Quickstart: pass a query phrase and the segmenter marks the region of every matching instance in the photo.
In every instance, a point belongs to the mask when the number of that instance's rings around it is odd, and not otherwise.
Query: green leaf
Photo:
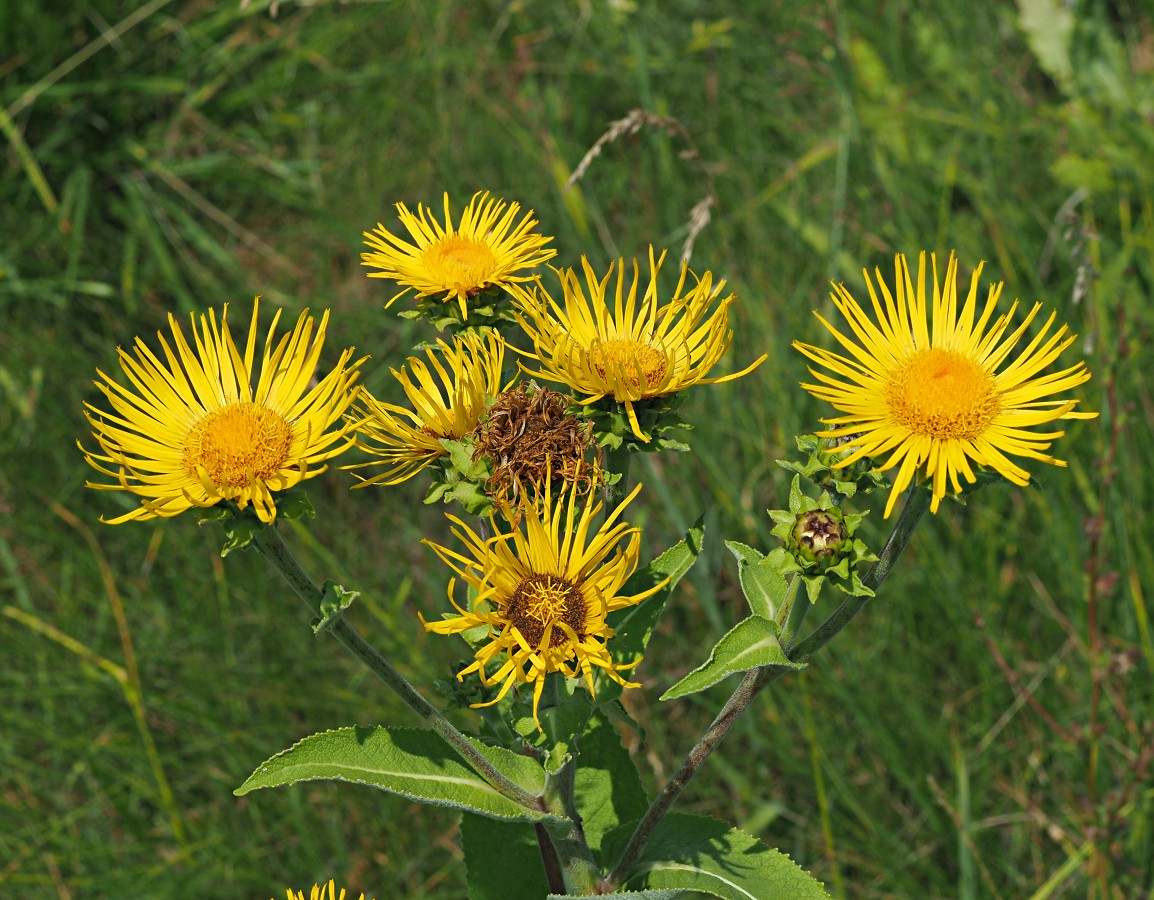
[[[668,578],[668,583],[658,592],[637,605],[617,611],[608,617],[607,623],[616,632],[611,641],[611,650],[616,659],[628,662],[642,656],[667,600],[679,581],[696,561],[701,551],[704,532],[704,514],[693,523],[682,540],[655,559],[646,567],[635,572],[622,589],[622,593],[628,595],[642,592]],[[596,699],[599,705],[609,703],[620,697],[622,687],[607,678],[599,678]]]
[[[772,565],[764,562],[764,555],[755,549],[737,541],[726,541],[725,545],[738,561],[740,582],[752,614],[773,620],[788,588],[787,580]]]
[[[327,630],[359,596],[359,592],[348,590],[330,579],[323,584],[323,595],[320,605],[321,616],[313,621],[313,632],[318,634],[322,631]]]
[[[599,862],[603,836],[623,823],[639,819],[648,808],[649,800],[630,754],[622,745],[618,732],[602,714],[593,718],[586,733],[579,738],[575,782],[575,798],[587,842]]]
[[[752,836],[716,819],[682,814],[670,814],[658,824],[639,861],[622,886],[627,889],[696,891],[727,900],[830,900],[821,883],[781,852],[767,847]],[[614,844],[623,847],[630,834],[629,828],[621,828],[611,836]]]
[[[549,887],[534,826],[530,823],[496,821],[466,812],[461,817],[461,836],[465,859],[468,900],[539,900],[548,893]]]
[[[636,900],[699,900],[703,895],[702,891],[694,890],[669,889],[661,890],[624,891],[615,892],[612,896],[621,896],[632,897]],[[549,894],[546,900],[596,900],[599,895],[585,895],[578,897],[571,895],[561,895]]]
[[[312,735],[263,763],[234,793],[239,797],[257,789],[319,779],[340,780],[372,786],[420,802],[466,810],[497,819],[536,821],[545,816],[511,801],[482,779],[436,733],[424,729],[353,726]],[[469,739],[498,770],[531,794],[542,795],[546,775],[539,764],[527,757]]]
[[[720,640],[714,648],[708,661],[675,684],[661,696],[661,700],[674,699],[704,690],[732,674],[764,666],[779,666],[797,670],[804,668],[806,664],[792,662],[785,654],[778,640],[778,629],[775,623],[759,616],[750,616],[738,624]]]

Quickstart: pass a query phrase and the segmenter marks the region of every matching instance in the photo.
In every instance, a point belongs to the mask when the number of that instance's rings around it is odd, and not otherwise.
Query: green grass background
[[[372,355],[366,380],[382,392],[420,332],[380,309],[391,290],[359,267],[360,233],[380,221],[395,229],[392,203],[432,203],[486,189],[535,209],[566,264],[643,253],[649,242],[679,251],[690,209],[712,185],[717,205],[692,257],[739,293],[730,368],[768,352],[755,376],[689,394],[694,453],[641,464],[647,547],[656,553],[705,509],[709,531],[704,558],[671,602],[628,702],[647,736],[626,735],[648,784],[662,784],[728,688],[665,705],[655,699],[744,613],[724,537],[771,548],[767,508],[784,506],[788,476],[773,463],[824,411],[797,387],[805,368],[789,341],[828,342],[811,310],[829,309],[828,280],[843,280],[862,297],[861,267],[891,269],[893,253],[957,249],[965,272],[980,259],[1012,298],[1042,299],[1075,329],[1095,379],[1077,393],[1101,418],[1072,425],[1055,450],[1070,468],[1036,470],[1041,490],[991,489],[924,524],[884,593],[808,670],[760,698],[681,801],[681,810],[727,817],[810,868],[837,897],[1147,897],[1154,886],[1154,754],[1151,512],[1154,228],[1154,26],[1143,2],[779,2],[280,2],[0,3],[0,7],[0,745],[0,896],[15,897],[265,898],[330,877],[376,897],[462,898],[464,885],[455,816],[349,785],[318,783],[236,799],[231,792],[261,760],[315,730],[356,722],[408,724],[412,715],[328,641],[312,637],[303,609],[252,555],[218,556],[221,535],[192,518],[108,528],[95,520],[127,510],[127,499],[84,489],[82,401],[95,401],[94,370],[116,371],[115,348],[163,327],[166,316],[263,296],[292,310],[331,307],[330,350],[352,343]],[[448,534],[440,510],[421,507],[419,484],[349,494],[346,475],[312,481],[319,519],[289,534],[312,570],[363,591],[354,621],[421,686],[449,671],[452,643],[424,635],[415,612],[441,609],[446,574],[418,539]],[[572,193],[560,186],[606,125],[635,108],[678,118],[694,139],[697,161],[678,137],[648,129],[609,146]],[[127,636],[140,674],[139,717],[126,661]]]

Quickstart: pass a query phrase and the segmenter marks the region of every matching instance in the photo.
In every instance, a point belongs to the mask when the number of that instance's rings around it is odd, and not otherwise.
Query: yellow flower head
[[[465,555],[429,541],[425,541],[476,593],[469,609],[461,608],[454,598],[456,578],[451,579],[447,594],[458,614],[433,623],[421,619],[428,631],[455,635],[483,625],[488,629],[488,641],[476,651],[474,662],[459,673],[458,678],[475,671],[485,685],[501,685],[497,698],[474,707],[496,704],[516,682],[533,684],[533,706],[535,718],[546,675],[559,671],[570,677],[583,676],[592,693],[595,667],[626,688],[640,685],[626,681],[618,674],[639,662],[615,663],[607,645],[614,632],[605,622],[610,612],[636,604],[658,591],[663,583],[636,595],[620,595],[622,587],[638,565],[641,530],[618,520],[620,515],[641,487],[637,487],[594,533],[593,521],[602,508],[593,491],[581,498],[576,483],[554,501],[548,489],[540,510],[532,506],[507,514],[510,521],[519,520],[503,532],[495,516],[489,517],[494,535],[486,541],[460,519],[449,514],[453,534],[466,545]]]
[[[468,319],[468,298],[492,286],[506,287],[515,282],[528,280],[530,276],[522,274],[555,256],[556,250],[544,248],[553,239],[533,232],[537,223],[531,210],[514,225],[520,207],[518,203],[491,199],[486,191],[473,196],[455,227],[452,222],[448,193],[444,195],[445,225],[437,222],[429,208],[419,205],[415,215],[402,202],[396,205],[402,223],[408,231],[413,243],[394,236],[379,223],[374,231],[364,233],[366,243],[375,252],[362,253],[363,265],[381,270],[368,276],[395,280],[403,289],[389,300],[386,307],[411,290],[415,290],[417,299],[438,294],[444,302],[456,297],[463,319]]]
[[[1082,361],[1052,374],[1040,375],[1075,339],[1064,324],[1047,338],[1056,314],[1052,313],[1038,334],[1010,358],[1042,306],[1036,302],[1021,325],[1008,333],[1018,301],[1005,313],[993,319],[1003,284],[992,285],[980,310],[977,295],[982,264],[974,271],[964,305],[958,310],[957,261],[951,252],[942,283],[933,254],[933,310],[927,309],[925,252],[919,255],[916,288],[903,254],[895,260],[896,300],[876,269],[880,298],[866,271],[865,276],[875,318],[871,319],[843,285],[834,285],[833,302],[850,326],[852,337],[817,315],[851,357],[797,342],[793,346],[831,374],[809,369],[820,384],[802,384],[805,389],[847,415],[821,420],[832,428],[821,436],[845,439],[837,450],[847,453],[834,467],[843,468],[865,457],[889,456],[879,467],[884,470],[899,466],[884,514],[888,517],[898,496],[920,472],[932,480],[932,511],[936,511],[949,482],[955,492],[961,491],[959,475],[974,484],[973,463],[993,469],[1015,484],[1026,486],[1030,475],[1008,457],[1029,458],[1060,466],[1067,464],[1044,453],[1063,431],[1037,432],[1029,429],[1062,419],[1094,418],[1098,413],[1076,412],[1074,399],[1045,399],[1084,383],[1091,377]]]
[[[385,471],[364,480],[360,487],[369,484],[393,485],[406,480],[448,452],[441,443],[442,439],[460,440],[475,429],[490,400],[500,393],[505,344],[495,330],[466,332],[454,337],[452,345],[438,338],[437,347],[426,350],[428,365],[418,357],[410,357],[400,371],[391,370],[407,396],[412,409],[376,400],[364,387],[360,391],[352,426],[357,432],[356,446],[381,459],[345,467],[351,469],[385,465]]]
[[[259,301],[255,303],[243,358],[230,333],[225,305],[218,324],[215,311],[191,319],[194,352],[173,315],[168,316],[174,346],[158,333],[163,362],[137,337],[132,355],[118,348],[121,366],[133,389],[123,387],[99,370],[96,385],[114,410],[110,413],[89,404],[85,413],[101,451],[81,450],[92,467],[116,480],[114,484],[87,483],[95,489],[127,491],[142,497],[140,507],[107,522],[111,524],[176,515],[192,507],[209,507],[225,499],[244,509],[251,503],[262,522],[272,522],[277,514],[272,492],[283,491],[328,469],[320,464],[346,450],[353,442],[341,420],[354,395],[352,387],[362,360],[350,364],[353,348],[345,349],[334,368],[313,385],[330,313],[324,312],[318,328],[305,310],[290,333],[273,344],[280,311],[276,313],[266,339],[257,384],[253,383]]]
[[[733,335],[728,322],[728,310],[735,297],[728,294],[713,307],[725,285],[724,279],[715,284],[708,270],[686,291],[687,268],[683,264],[673,298],[664,304],[659,301],[657,276],[666,254],[655,260],[652,246],[649,253],[650,279],[642,298],[638,299],[639,267],[634,258],[632,280],[626,291],[625,263],[619,259],[600,280],[587,260],[582,259],[588,295],[574,269],[557,270],[564,297],[564,309],[539,285],[531,292],[517,285],[512,289],[520,307],[519,323],[533,342],[540,369],[529,374],[566,385],[577,394],[586,395],[581,403],[591,403],[608,396],[625,405],[633,433],[643,442],[651,439],[641,431],[633,405],[637,402],[672,394],[693,385],[725,382],[749,373],[766,359],[765,354],[743,370],[726,376],[706,377],[728,347]],[[608,296],[615,271],[612,307]]]
[[[326,886],[313,885],[307,900],[346,900],[346,893],[343,887],[338,894],[333,880],[330,880]],[[306,900],[303,890],[295,892],[287,888],[286,893],[287,900]],[[359,900],[365,900],[365,896],[362,892],[359,896]]]

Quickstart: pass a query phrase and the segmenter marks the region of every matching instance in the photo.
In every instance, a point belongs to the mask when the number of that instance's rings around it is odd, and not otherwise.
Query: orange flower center
[[[644,395],[658,388],[668,371],[668,359],[660,349],[638,341],[625,339],[594,343],[587,351],[587,362],[604,382],[619,386],[626,383]]]
[[[550,646],[558,646],[569,640],[568,634],[555,623],[563,622],[570,627],[580,640],[585,637],[586,602],[579,587],[565,578],[552,575],[532,574],[522,580],[510,600],[506,613],[509,621],[532,647],[540,647],[547,624],[554,623],[550,639]]]
[[[497,259],[487,243],[458,235],[451,235],[437,241],[424,251],[423,260],[433,278],[447,286],[462,288],[471,291],[484,288],[497,264]]]
[[[915,351],[891,375],[885,390],[885,399],[894,420],[914,433],[938,440],[972,440],[982,435],[1000,411],[1000,401],[993,378],[970,358],[958,352],[936,348]]]
[[[185,471],[194,478],[199,478],[198,468],[203,468],[210,482],[219,489],[244,487],[256,481],[266,480],[279,470],[288,458],[293,436],[291,426],[281,415],[263,406],[250,402],[237,402],[207,415],[198,421],[185,438],[183,460]]]

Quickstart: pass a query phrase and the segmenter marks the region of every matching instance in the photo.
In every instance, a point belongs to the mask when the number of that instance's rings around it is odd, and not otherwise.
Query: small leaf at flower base
[[[701,551],[704,534],[704,514],[693,523],[682,540],[631,576],[622,590],[623,594],[633,594],[641,592],[668,578],[668,583],[657,593],[636,605],[613,613],[607,619],[607,624],[616,631],[610,642],[610,647],[615,659],[627,662],[642,656],[666,602],[675,586],[696,561]],[[600,678],[597,684],[596,702],[601,705],[615,701],[621,694],[621,686],[606,678]]]
[[[805,668],[806,664],[792,662],[785,654],[778,640],[778,629],[774,622],[758,616],[751,616],[738,624],[717,643],[706,663],[686,676],[662,695],[661,700],[674,699],[704,690],[733,674],[764,666],[780,666],[796,670]]]
[[[313,629],[316,634],[328,629],[359,596],[359,592],[348,590],[330,579],[324,583],[322,599],[320,605],[321,616],[313,622]]]
[[[764,562],[764,556],[759,551],[742,543],[734,541],[726,541],[725,545],[738,561],[740,582],[751,612],[755,615],[768,619],[773,619],[787,592],[788,584],[785,578],[770,564]]]
[[[465,812],[461,818],[461,836],[465,860],[468,900],[540,900],[549,890],[535,829],[532,823],[499,821]]]
[[[778,850],[769,848],[752,836],[721,821],[712,818],[682,814],[670,814],[659,823],[639,860],[622,885],[623,889],[658,891],[672,890],[693,891],[729,900],[829,900],[829,895],[819,881]],[[632,831],[627,825],[608,836],[606,843],[622,850]]]
[[[575,774],[575,798],[586,840],[596,859],[601,862],[600,853],[603,836],[623,823],[639,819],[648,808],[649,800],[630,753],[622,746],[619,734],[604,715],[596,715],[577,743],[577,768]]]
[[[240,797],[259,788],[282,786],[310,780],[337,780],[364,784],[420,802],[466,810],[499,820],[537,821],[546,817],[541,813],[524,808],[505,797],[473,771],[435,732],[422,729],[355,726],[314,734],[263,763],[234,793]],[[496,769],[532,795],[541,796],[546,776],[541,766],[528,757],[475,741],[471,741]]]

